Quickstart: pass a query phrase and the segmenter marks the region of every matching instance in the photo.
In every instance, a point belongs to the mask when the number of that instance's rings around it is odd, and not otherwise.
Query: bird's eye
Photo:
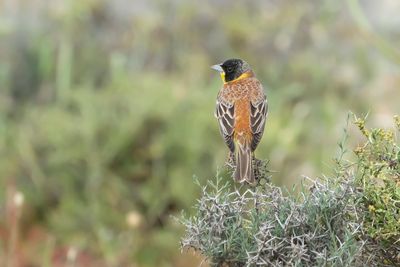
[[[228,67],[227,70],[227,72],[232,72],[233,71],[233,67]]]

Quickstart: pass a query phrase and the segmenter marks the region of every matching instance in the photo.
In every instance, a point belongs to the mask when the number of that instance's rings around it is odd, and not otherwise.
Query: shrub
[[[359,201],[360,208],[364,216],[363,225],[363,229],[367,243],[365,255],[369,258],[375,258],[387,264],[396,265],[400,265],[400,156],[400,148],[398,142],[395,137],[396,133],[392,130],[376,129],[368,129],[366,128],[364,119],[356,118],[355,123],[365,138],[365,142],[354,150],[357,158],[356,165],[357,170],[356,185],[362,190],[362,195]],[[400,119],[396,115],[395,119],[397,131],[400,131]]]
[[[323,182],[311,181],[312,186],[309,194],[301,194],[301,202],[291,194],[285,195],[280,188],[267,183],[246,190],[242,187],[231,189],[230,183],[222,183],[222,179],[218,174],[215,181],[210,181],[202,189],[202,195],[195,207],[196,214],[191,217],[182,217],[181,222],[186,226],[186,234],[182,241],[182,248],[193,248],[202,253],[209,259],[211,266],[254,266],[258,265],[279,266],[313,266],[317,265],[344,266],[349,265],[360,250],[363,244],[354,238],[354,233],[360,232],[360,226],[351,219],[356,213],[353,202],[357,193],[353,191],[354,187],[351,180],[339,183],[327,179]]]
[[[212,266],[363,266],[367,264],[371,266],[398,266],[400,262],[400,188],[399,156],[400,150],[393,131],[378,129],[366,129],[364,120],[356,118],[355,123],[367,139],[365,143],[355,149],[356,162],[343,160],[344,147],[341,143],[342,152],[338,162],[335,175],[314,180],[307,178],[300,189],[300,194],[296,194],[294,189],[286,193],[279,188],[269,183],[269,174],[265,169],[258,172],[264,174],[257,187],[251,188],[233,185],[229,182],[224,182],[220,175],[202,187],[202,194],[195,207],[195,215],[182,217],[180,221],[186,228],[186,233],[181,242],[182,248],[191,248],[202,253]],[[396,117],[397,128],[399,128],[400,120]],[[264,169],[267,164],[259,164]]]

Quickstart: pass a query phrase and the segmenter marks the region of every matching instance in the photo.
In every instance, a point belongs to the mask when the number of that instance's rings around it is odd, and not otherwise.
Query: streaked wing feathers
[[[251,130],[253,134],[253,139],[251,145],[252,152],[253,151],[254,151],[259,143],[263,134],[266,120],[266,118],[268,111],[268,104],[266,100],[266,99],[265,95],[261,101],[254,102],[251,102],[250,107],[251,105],[251,113],[250,122]]]
[[[217,100],[215,114],[216,118],[218,119],[220,131],[227,145],[232,152],[234,151],[233,133],[234,129],[234,105],[221,101]]]

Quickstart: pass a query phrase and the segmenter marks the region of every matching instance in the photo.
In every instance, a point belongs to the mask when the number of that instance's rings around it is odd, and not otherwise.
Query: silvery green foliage
[[[358,212],[355,208],[354,201],[357,197],[350,175],[339,183],[326,178],[319,182],[309,179],[311,186],[307,192],[296,198],[292,192],[284,194],[280,188],[267,183],[261,184],[254,188],[240,187],[234,188],[228,183],[222,183],[222,179],[217,175],[216,180],[208,182],[206,186],[202,187],[202,194],[195,207],[195,215],[189,218],[184,216],[181,221],[187,229],[181,244],[183,249],[193,249],[203,254],[208,260],[211,266],[356,266],[360,264],[358,260],[364,243],[354,238],[361,234]]]

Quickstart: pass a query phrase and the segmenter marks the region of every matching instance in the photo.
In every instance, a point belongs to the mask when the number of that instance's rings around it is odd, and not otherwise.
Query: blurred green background
[[[143,1],[135,0],[0,0],[0,262],[13,266],[195,266],[202,260],[189,253],[180,254],[179,240],[183,230],[171,217],[192,206],[199,192],[192,179],[194,174],[203,182],[213,177],[217,169],[222,169],[227,152],[213,114],[216,95],[221,85],[220,76],[208,67],[234,56],[248,61],[266,88],[270,109],[265,133],[256,155],[270,160],[270,168],[275,171],[273,178],[277,185],[290,185],[297,182],[302,175],[314,176],[329,172],[349,109],[360,115],[370,113],[369,123],[381,127],[392,125],[392,115],[400,112],[400,29],[399,2],[395,0],[372,1],[254,0],[249,1],[209,0],[202,1],[166,0]]]

